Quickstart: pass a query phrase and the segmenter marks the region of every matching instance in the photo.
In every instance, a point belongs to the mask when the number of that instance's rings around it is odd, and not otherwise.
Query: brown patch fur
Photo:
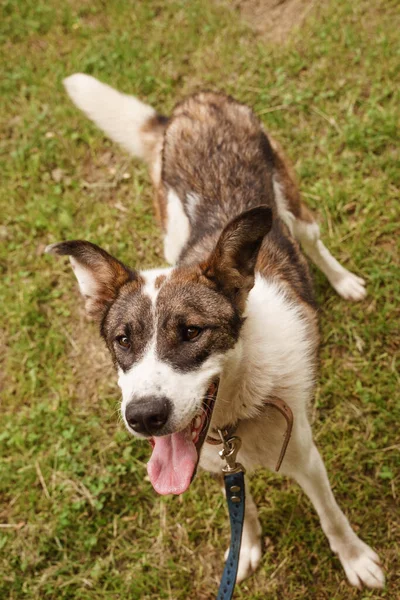
[[[161,179],[161,155],[165,130],[168,122],[168,118],[162,115],[157,114],[146,122],[141,129],[141,133],[144,144],[145,152],[145,159],[150,168],[150,172],[154,187],[153,204],[156,218],[159,225],[162,229],[165,229],[167,216],[166,209],[166,204],[164,190],[160,185]]]
[[[166,199],[165,195],[164,190],[158,183],[154,191],[153,200],[153,204],[155,212],[156,219],[158,224],[163,231],[165,231],[167,226],[167,216]]]
[[[162,286],[166,279],[166,276],[164,275],[160,275],[156,278],[154,286],[157,291]]]
[[[150,165],[154,163],[158,149],[158,145],[162,139],[168,122],[168,118],[157,113],[155,116],[147,120],[145,124],[141,127],[140,134],[143,144],[145,153],[144,158]]]
[[[142,293],[143,280],[139,278],[122,286],[116,299],[105,315],[101,327],[101,333],[107,344],[113,358],[114,363],[119,365],[123,370],[127,370],[136,361],[140,359],[153,332],[154,327],[151,300]],[[119,336],[126,336],[131,342],[130,348],[126,349],[114,343]]]
[[[162,320],[159,324],[157,339],[157,356],[163,361],[167,362],[180,371],[192,370],[202,364],[210,355],[220,352],[225,352],[234,347],[239,335],[242,324],[241,311],[234,301],[222,293],[216,284],[205,276],[200,266],[196,265],[191,267],[183,267],[177,271],[173,271],[171,276],[161,289],[158,296],[156,306],[156,312]],[[194,326],[199,327],[202,331],[195,344],[188,342],[182,344],[182,333],[183,327]]]

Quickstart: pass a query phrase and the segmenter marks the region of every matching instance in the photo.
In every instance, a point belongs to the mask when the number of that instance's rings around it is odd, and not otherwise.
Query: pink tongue
[[[162,495],[175,494],[181,494],[188,489],[197,461],[197,452],[194,444],[191,438],[191,425],[182,431],[163,437],[157,437],[153,438],[154,446],[152,455],[147,467],[148,474],[155,491]]]

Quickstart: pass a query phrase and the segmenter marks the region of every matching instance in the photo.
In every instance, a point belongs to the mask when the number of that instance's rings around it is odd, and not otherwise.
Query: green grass
[[[152,216],[150,183],[144,168],[122,154],[71,105],[62,88],[62,77],[82,70],[168,111],[177,100],[198,87],[221,88],[253,106],[267,127],[281,140],[295,164],[305,199],[320,216],[325,241],[335,255],[368,281],[368,298],[358,306],[338,299],[322,275],[316,273],[322,332],[321,371],[313,412],[315,436],[323,454],[337,499],[361,536],[379,551],[388,573],[388,586],[384,592],[358,592],[348,587],[337,559],[332,557],[311,505],[294,483],[261,471],[252,478],[252,487],[260,512],[266,549],[260,570],[237,590],[237,599],[339,600],[400,597],[399,423],[400,419],[398,363],[400,274],[399,265],[399,172],[396,140],[398,125],[399,10],[393,0],[344,0],[322,4],[287,46],[272,47],[258,40],[227,4],[203,0],[157,0],[100,2],[5,0],[0,27],[1,57],[1,284],[0,297],[4,324],[0,445],[0,597],[12,599],[213,599],[216,593],[229,533],[226,511],[217,483],[205,474],[198,478],[184,498],[158,498],[145,477],[148,446],[131,440],[118,419],[119,394],[106,352],[92,323],[87,323],[69,266],[42,254],[46,244],[63,239],[89,238],[135,266],[148,267],[163,263],[160,236]]]

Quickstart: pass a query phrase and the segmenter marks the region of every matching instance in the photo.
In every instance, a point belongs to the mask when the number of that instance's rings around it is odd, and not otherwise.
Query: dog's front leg
[[[345,516],[337,504],[331,489],[325,467],[321,457],[309,433],[309,443],[306,442],[306,428],[302,433],[302,439],[300,443],[296,438],[292,439],[296,447],[292,446],[289,460],[283,462],[282,473],[293,477],[301,486],[312,502],[319,516],[322,528],[329,541],[332,551],[338,555],[350,583],[359,588],[364,585],[370,588],[383,588],[385,580],[378,555],[356,535]]]
[[[249,483],[246,477],[246,482],[245,515],[241,546],[237,576],[236,582],[239,583],[251,575],[258,568],[261,558],[261,526],[258,517],[258,512],[252,496],[249,489]],[[229,547],[225,554],[225,560],[227,559],[229,552]],[[225,494],[225,489],[223,489]]]

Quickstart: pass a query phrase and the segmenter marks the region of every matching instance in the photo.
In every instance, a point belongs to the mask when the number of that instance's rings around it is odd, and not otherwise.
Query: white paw
[[[362,300],[366,296],[365,282],[363,279],[344,269],[344,273],[331,281],[332,285],[339,295],[345,299],[349,300],[358,301]]]
[[[359,544],[345,548],[338,553],[348,579],[351,584],[361,590],[363,586],[370,588],[376,588],[380,589],[384,587],[385,581],[385,577],[382,569],[380,565],[380,560],[377,554],[367,545],[359,539]]]
[[[236,583],[240,583],[245,579],[253,574],[258,567],[260,563],[262,553],[261,550],[261,542],[262,541],[258,540],[251,545],[242,544],[240,552],[238,570],[237,574]],[[229,552],[229,548],[225,553],[225,560],[227,560]]]

